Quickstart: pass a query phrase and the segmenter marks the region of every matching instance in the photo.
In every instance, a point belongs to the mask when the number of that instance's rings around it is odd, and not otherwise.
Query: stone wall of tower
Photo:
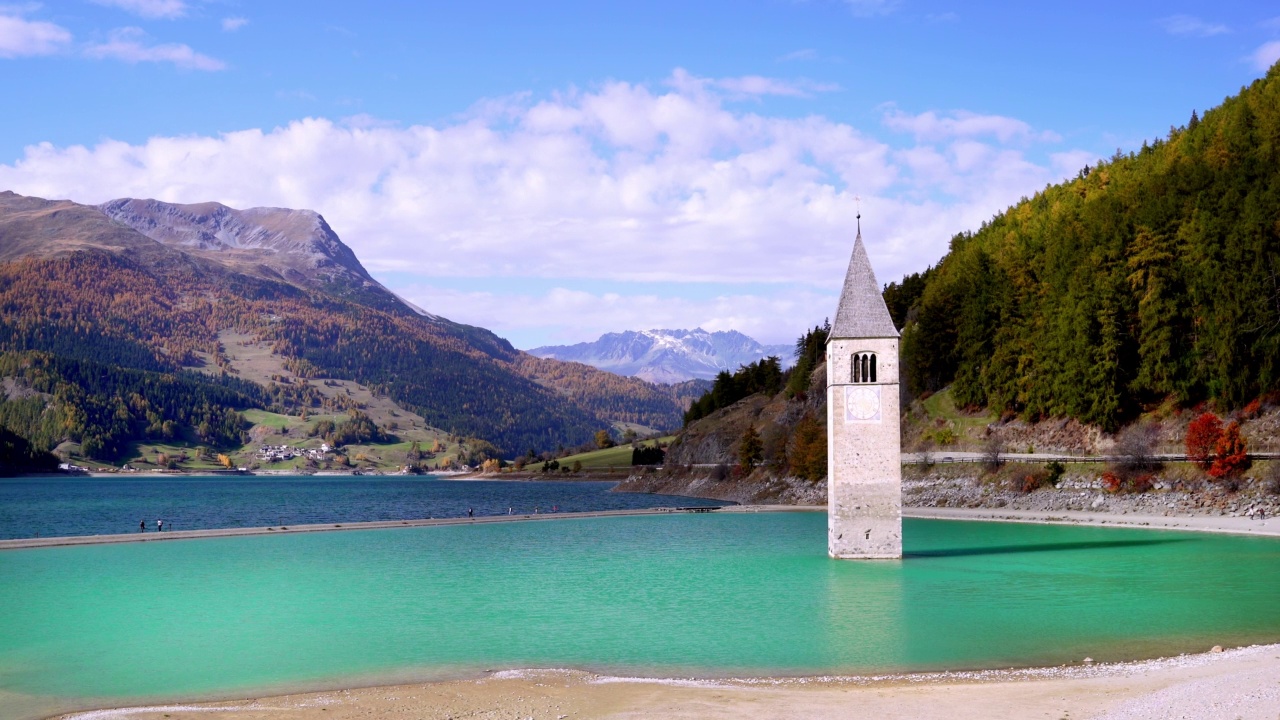
[[[835,558],[862,559],[895,559],[902,557],[901,506],[902,495],[898,339],[892,338],[850,339],[833,337],[827,344],[828,495],[829,555]],[[866,353],[874,354],[876,365],[875,381],[854,374],[853,357]]]

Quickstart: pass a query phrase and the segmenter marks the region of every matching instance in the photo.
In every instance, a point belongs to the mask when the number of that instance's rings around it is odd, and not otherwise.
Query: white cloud
[[[1201,37],[1206,37],[1229,33],[1230,29],[1225,24],[1207,22],[1196,17],[1183,14],[1178,14],[1158,20],[1158,24],[1168,33],[1174,35],[1187,35]]]
[[[90,0],[96,4],[118,8],[141,17],[152,19],[173,19],[182,17],[187,13],[188,7],[184,0]]]
[[[48,22],[27,20],[13,15],[0,15],[0,58],[48,55],[58,52],[66,47],[72,40],[72,34],[60,26]]]
[[[940,116],[932,111],[911,115],[889,106],[884,117],[884,124],[892,130],[912,133],[919,141],[932,142],[953,138],[964,138],[984,136],[991,136],[1003,143],[1019,140],[1028,141],[1059,142],[1061,137],[1051,131],[1036,131],[1024,121],[997,115],[985,115],[964,111],[955,111],[949,116]]]
[[[305,90],[299,89],[293,90],[279,90],[275,92],[276,99],[287,100],[313,101],[317,99],[313,94]]]
[[[16,3],[0,3],[0,14],[7,15],[25,15],[37,12],[43,7],[41,2],[34,2]]]
[[[201,54],[184,44],[170,43],[154,45],[146,45],[147,35],[140,28],[123,28],[111,32],[108,42],[89,45],[84,52],[87,57],[98,59],[114,59],[133,64],[145,62],[171,63],[180,68],[208,71],[217,71],[225,69],[226,65],[223,61]]]
[[[221,19],[221,26],[224,31],[229,32],[233,32],[249,24],[249,19],[242,17],[229,17]]]
[[[889,14],[896,10],[899,4],[899,0],[845,0],[845,4],[849,7],[855,16],[862,17],[868,17]]]
[[[804,80],[782,80],[759,76],[743,76],[743,77],[719,79],[713,82],[715,87],[734,95],[756,97],[771,95],[798,97],[810,97],[815,93],[836,91],[840,89],[838,85],[829,83],[820,83]]]
[[[806,48],[787,53],[777,58],[778,62],[803,61],[811,61],[819,59],[819,53],[814,49],[810,48]]]
[[[767,96],[810,97],[815,93],[832,92],[841,89],[837,84],[816,82],[806,79],[794,79],[790,80],[753,75],[727,78],[704,78],[694,76],[682,69],[676,69],[666,83],[683,93],[692,94],[721,91],[723,96],[731,99],[760,98]]]
[[[156,137],[138,145],[109,140],[92,147],[35,145],[12,165],[0,165],[0,186],[20,193],[95,203],[126,195],[178,202],[220,201],[235,207],[268,205],[319,210],[376,276],[420,279],[475,278],[475,293],[398,289],[430,311],[500,329],[504,323],[531,323],[588,338],[598,331],[664,325],[759,328],[763,339],[781,339],[832,312],[827,301],[841,284],[852,240],[856,196],[862,196],[864,236],[882,282],[936,262],[955,233],[976,227],[1016,200],[1080,169],[1082,153],[1067,150],[1042,162],[1031,161],[1020,146],[1038,133],[1008,117],[995,124],[965,121],[982,116],[959,113],[924,124],[896,115],[905,126],[920,130],[916,146],[897,150],[850,125],[817,116],[787,119],[746,111],[728,100],[734,83],[675,72],[663,87],[610,82],[590,91],[571,90],[542,99],[524,95],[479,103],[469,114],[448,123],[401,127],[358,116],[344,123],[313,117],[268,130],[253,129],[212,136]],[[520,282],[528,277],[573,287],[573,280],[725,285],[754,288],[707,302],[635,295],[520,295]]]
[[[1255,50],[1250,59],[1257,70],[1265,72],[1280,59],[1280,41],[1272,41],[1264,44]]]

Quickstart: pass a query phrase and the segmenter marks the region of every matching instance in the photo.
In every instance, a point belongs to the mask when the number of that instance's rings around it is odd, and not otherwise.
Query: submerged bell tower
[[[887,308],[861,238],[859,212],[858,230],[835,319],[827,340],[828,511],[828,548],[830,557],[845,559],[897,559],[902,557],[902,503],[898,333]]]

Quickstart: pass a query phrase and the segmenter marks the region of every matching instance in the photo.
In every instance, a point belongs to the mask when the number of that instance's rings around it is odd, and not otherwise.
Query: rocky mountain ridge
[[[161,244],[193,253],[243,272],[286,281],[300,286],[330,290],[339,289],[382,299],[384,303],[397,301],[413,311],[422,311],[402,301],[370,276],[351,249],[343,243],[321,215],[311,210],[263,207],[238,210],[216,202],[177,204],[148,199],[121,198],[95,206],[106,216]]]
[[[790,345],[765,345],[742,333],[735,331],[709,332],[701,328],[688,329],[656,329],[604,334],[596,341],[564,346],[543,346],[526,351],[535,356],[583,363],[618,374],[637,377],[655,383],[671,384],[694,379],[712,380],[719,373],[774,355],[780,358],[784,369],[794,364],[793,349]]]

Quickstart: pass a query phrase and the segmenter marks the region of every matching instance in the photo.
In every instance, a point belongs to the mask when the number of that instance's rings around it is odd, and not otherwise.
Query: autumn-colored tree
[[[1208,470],[1214,461],[1219,440],[1223,432],[1221,420],[1211,412],[1205,412],[1190,422],[1187,430],[1185,443],[1188,459],[1198,465],[1203,469]]]
[[[740,439],[738,449],[738,465],[748,471],[754,468],[762,460],[763,446],[761,437],[753,425],[748,425]]]
[[[1247,444],[1240,434],[1240,427],[1238,422],[1233,421],[1222,430],[1215,447],[1215,457],[1211,466],[1208,470],[1209,475],[1215,478],[1223,478],[1235,476],[1248,469],[1251,464],[1247,451]]]
[[[827,476],[827,437],[825,425],[811,415],[807,415],[796,426],[788,456],[789,463],[792,474],[811,481],[819,481]]]
[[[602,429],[595,433],[595,442],[598,448],[604,449],[614,447],[615,443],[608,430]]]
[[[223,467],[227,469],[232,469],[234,465],[231,459],[228,455],[222,454],[218,454],[216,457],[217,462]]]
[[[580,460],[575,460],[571,467],[571,472],[576,473],[580,472],[583,468],[582,464]]]

